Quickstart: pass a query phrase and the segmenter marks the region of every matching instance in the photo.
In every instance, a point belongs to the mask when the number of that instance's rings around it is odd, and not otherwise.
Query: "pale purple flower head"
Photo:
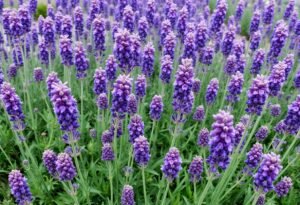
[[[114,50],[113,48],[114,55],[118,61],[119,66],[123,72],[128,73],[130,73],[131,69],[131,52],[132,48],[131,37],[130,32],[126,29],[119,29],[117,33],[116,32],[115,37]]]
[[[13,170],[9,173],[8,180],[11,191],[11,193],[14,197],[16,201],[16,203],[20,205],[29,204],[33,201],[32,194],[31,195],[30,189],[28,185],[27,180],[19,170]]]
[[[101,68],[96,69],[95,72],[93,79],[94,77],[94,85],[93,90],[96,95],[100,95],[102,93],[107,93],[107,81],[106,77],[105,70],[100,67]]]
[[[163,112],[163,108],[164,108],[162,97],[159,95],[155,95],[152,99],[151,103],[150,104],[150,118],[153,120],[160,120],[162,112]]]
[[[62,181],[69,181],[73,180],[76,175],[77,175],[75,166],[74,165],[72,159],[70,155],[66,153],[60,153],[57,157],[57,159],[55,163],[56,165],[56,170],[59,176],[59,180]]]
[[[299,114],[300,106],[300,95],[298,95],[294,101],[288,106],[288,111],[286,116],[284,120],[285,128],[286,131],[291,134],[297,134],[300,128],[300,112]]]
[[[204,121],[205,113],[204,106],[200,105],[196,108],[196,109],[193,115],[193,120],[201,122],[203,119]]]
[[[190,177],[190,181],[194,183],[197,182],[199,182],[201,180],[201,176],[203,172],[203,161],[202,157],[198,156],[195,156],[189,166],[188,172]]]
[[[280,115],[281,113],[281,108],[280,104],[272,104],[270,107],[270,112],[271,116],[276,117]]]
[[[93,40],[94,47],[95,51],[99,52],[100,56],[105,49],[105,22],[101,15],[96,15],[95,19],[94,19],[92,24]]]
[[[263,146],[259,143],[255,143],[250,150],[246,155],[246,159],[245,162],[249,168],[254,169],[257,167],[260,162],[262,158],[263,152]]]
[[[113,149],[111,145],[112,144],[106,143],[104,143],[102,149],[101,160],[104,161],[113,161],[115,157]]]
[[[280,20],[277,24],[274,31],[273,36],[272,34],[271,45],[270,50],[268,54],[268,57],[272,59],[275,59],[280,55],[281,51],[285,44],[285,42],[288,36],[288,27],[284,21],[282,20]]]
[[[142,60],[142,73],[147,77],[151,77],[154,71],[154,58],[155,50],[152,42],[149,42],[145,45]]]
[[[229,26],[227,31],[226,32],[223,39],[221,47],[221,52],[222,50],[223,55],[228,56],[230,53],[233,46],[233,43],[235,39],[236,30],[235,26],[231,25],[232,26]]]
[[[135,31],[134,30],[134,13],[131,6],[129,5],[128,5],[124,8],[123,13],[123,24],[124,28],[131,32]]]
[[[287,5],[283,16],[284,20],[288,21],[294,10],[295,4],[295,0],[289,0],[288,4]]]
[[[295,61],[294,58],[295,58],[293,53],[291,53],[287,55],[283,60],[283,61],[286,65],[285,74],[285,80],[287,80],[289,75],[292,70],[294,66]]]
[[[175,53],[176,41],[176,37],[174,33],[172,32],[171,32],[165,37],[163,45],[163,55],[166,56],[164,55],[168,55],[173,59],[174,59]]]
[[[285,73],[287,66],[284,62],[279,62],[273,66],[271,73],[269,77],[269,84],[270,96],[278,96],[279,93],[283,84],[285,81]]]
[[[217,78],[212,78],[214,79],[211,79],[210,83],[209,83],[207,88],[205,97],[206,101],[207,104],[210,105],[215,102],[218,92],[219,88],[219,82]]]
[[[292,179],[290,177],[286,177],[286,175],[284,178],[275,185],[274,189],[278,197],[283,197],[287,195],[289,191],[292,187],[293,186]]]
[[[206,22],[202,20],[196,27],[195,34],[195,38],[196,50],[199,51],[203,48],[205,47],[206,41],[207,41],[209,37],[208,34],[208,30]]]
[[[197,144],[202,147],[206,147],[208,145],[209,141],[209,130],[206,128],[204,128],[200,130],[198,134],[198,137]]]
[[[261,68],[264,63],[265,57],[265,51],[262,49],[258,49],[255,53],[253,59],[252,65],[250,69],[250,73],[255,75],[260,73]]]
[[[166,155],[164,159],[163,166],[162,164],[161,169],[163,173],[165,178],[170,182],[177,178],[179,173],[182,168],[181,163],[182,165],[182,160],[180,156],[179,150],[175,147],[171,147]]]
[[[207,47],[204,47],[199,56],[200,56],[200,59],[199,59],[201,63],[207,65],[211,65],[212,63],[212,62],[214,55],[214,51],[213,47],[209,46],[205,46]]]
[[[143,167],[147,166],[147,165],[149,161],[151,156],[150,153],[150,145],[147,139],[142,135],[141,135],[134,140],[133,148],[134,154],[134,158],[136,162],[138,165]]]
[[[64,15],[62,19],[62,23],[61,30],[62,35],[66,35],[68,38],[72,39],[72,31],[73,27],[72,20],[71,16],[67,15]]]
[[[74,62],[76,70],[76,77],[79,79],[85,78],[87,75],[87,71],[89,67],[89,60],[86,54],[86,51],[82,43],[81,42],[77,42],[74,49]]]
[[[147,20],[148,21],[150,25],[154,24],[154,17],[156,10],[157,6],[155,0],[148,0],[147,3],[146,11],[144,12],[146,12],[146,16]]]
[[[146,79],[144,75],[138,75],[135,82],[135,95],[136,95],[138,99],[142,99],[146,94],[146,92],[147,84]]]
[[[55,152],[49,149],[43,152],[43,158],[42,156],[44,166],[45,166],[49,174],[53,176],[54,177],[56,177],[56,164],[57,156]]]
[[[237,71],[231,78],[228,85],[228,93],[226,97],[226,101],[227,100],[234,103],[238,101],[239,101],[239,95],[241,94],[244,82],[244,78],[243,74],[238,71]]]
[[[68,36],[64,35],[63,34],[60,38],[60,53],[62,64],[68,67],[73,65],[74,63],[73,58],[73,54],[72,41]]]
[[[100,93],[98,96],[97,101],[97,105],[100,110],[106,110],[108,107],[108,101],[107,94],[105,93]]]
[[[252,52],[253,52],[258,49],[260,44],[261,38],[261,33],[258,29],[258,31],[254,32],[251,36],[249,48],[250,48]]]
[[[160,78],[162,81],[162,82],[166,84],[170,83],[172,73],[173,69],[173,63],[172,59],[170,55],[164,55],[161,60],[161,65]]]
[[[124,185],[122,192],[121,201],[121,205],[135,205],[134,195],[134,191],[132,186],[128,185]]]

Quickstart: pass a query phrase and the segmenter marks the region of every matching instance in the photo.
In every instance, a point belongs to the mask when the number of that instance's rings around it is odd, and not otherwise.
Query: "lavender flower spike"
[[[121,205],[135,205],[134,195],[134,191],[132,186],[128,185],[125,185],[123,188],[122,192],[121,201]]]
[[[115,158],[113,149],[109,143],[105,143],[102,148],[102,151],[101,160],[106,161],[113,161],[114,159]]]
[[[152,99],[152,100],[150,104],[150,118],[153,120],[160,120],[162,112],[163,112],[163,106],[164,108],[162,97],[159,95],[155,95]]]
[[[27,180],[22,174],[19,170],[12,170],[9,174],[8,178],[9,184],[11,191],[12,195],[15,197],[16,203],[20,205],[29,204],[31,203],[33,199],[29,187],[27,183]]]
[[[161,60],[161,66],[160,79],[161,79],[163,83],[168,84],[166,83],[170,83],[173,67],[173,63],[172,59],[170,55],[164,55]]]
[[[134,140],[133,148],[134,154],[134,158],[136,162],[138,165],[143,167],[147,166],[147,165],[149,161],[151,156],[150,153],[150,147],[149,143],[145,137],[141,135],[142,136],[140,136]]]
[[[255,75],[260,73],[261,68],[264,62],[265,56],[265,51],[263,49],[259,49],[255,52],[254,56],[251,68],[250,67],[250,72],[251,74],[255,74]]]
[[[212,15],[213,17],[211,21],[210,32],[216,33],[220,31],[221,27],[221,26],[224,22],[226,16],[227,10],[227,4],[225,0],[222,0],[218,1],[216,8],[214,11],[213,15]]]
[[[206,103],[209,105],[213,103],[214,102],[215,102],[218,92],[219,88],[219,82],[217,78],[212,78],[207,88],[206,93],[206,97],[205,95],[206,101]]]
[[[287,195],[289,191],[292,187],[293,186],[292,179],[289,177],[284,176],[282,180],[275,185],[275,191],[278,197],[283,197]]]
[[[171,182],[175,179],[177,178],[179,173],[182,168],[181,163],[182,165],[182,160],[180,156],[179,150],[175,147],[171,147],[166,155],[164,159],[163,165],[162,165],[161,169],[164,175],[164,177],[166,177],[169,182]]]
[[[102,93],[107,93],[107,81],[106,77],[105,70],[101,69],[103,68],[99,68],[95,70],[95,73],[93,79],[94,77],[94,85],[93,90],[96,95],[100,95]]]
[[[284,62],[280,62],[275,65],[274,65],[270,75],[269,78],[269,84],[270,96],[276,96],[278,95],[283,84],[285,80],[285,71],[287,67],[287,66]]]
[[[146,77],[150,77],[153,74],[154,70],[154,56],[155,50],[153,45],[152,42],[150,42],[145,45],[144,50],[142,66],[142,72]]]
[[[34,79],[36,82],[40,82],[44,80],[44,74],[42,68],[38,67],[39,68],[34,68],[33,75]]]
[[[256,137],[258,141],[262,141],[268,136],[269,132],[269,130],[267,126],[264,126],[260,127],[260,129],[256,132],[255,137]]]
[[[201,175],[203,171],[203,159],[201,157],[197,156],[196,157],[195,156],[189,166],[188,172],[190,176],[190,181],[193,182],[199,182],[201,178]]]
[[[65,153],[60,153],[57,158],[56,163],[56,170],[59,175],[59,180],[62,181],[70,181],[77,175],[76,170],[71,157],[69,154]]]
[[[43,163],[49,173],[50,174],[54,177],[56,177],[56,163],[57,157],[56,153],[49,149],[43,152]]]
[[[246,155],[246,159],[245,162],[249,168],[254,169],[257,167],[260,162],[262,158],[263,152],[263,146],[261,144],[257,143],[255,144],[254,144],[250,150]]]
[[[281,51],[284,46],[286,40],[288,36],[288,28],[284,21],[280,20],[277,24],[276,28],[275,29],[272,37],[270,50],[268,54],[269,57],[272,58],[276,58],[280,55]]]
[[[79,79],[85,78],[87,75],[87,71],[89,67],[89,60],[87,57],[86,52],[84,48],[82,43],[81,42],[77,42],[75,46],[74,53],[74,58],[76,70],[76,77]]]
[[[239,95],[241,94],[244,82],[244,78],[243,74],[238,71],[236,74],[232,75],[231,79],[228,86],[228,93],[226,99],[227,100],[234,103],[238,101],[239,101]]]
[[[60,55],[62,60],[62,64],[68,67],[73,65],[74,64],[73,59],[73,55],[72,42],[70,38],[68,36],[64,35],[60,37]]]
[[[138,75],[135,83],[135,93],[137,97],[139,100],[143,98],[146,94],[146,89],[147,85],[146,83],[146,79],[144,75]]]
[[[136,138],[138,138],[140,136],[144,135],[144,122],[142,120],[141,116],[136,114],[137,115],[132,116],[128,125],[129,139],[130,143],[134,143]]]
[[[300,95],[298,95],[296,99],[288,106],[288,110],[287,115],[284,120],[285,128],[286,131],[291,134],[297,134],[300,128],[300,112],[299,114],[300,106]]]
[[[203,119],[204,121],[205,113],[204,106],[200,105],[196,108],[196,109],[193,116],[193,120],[201,122]]]

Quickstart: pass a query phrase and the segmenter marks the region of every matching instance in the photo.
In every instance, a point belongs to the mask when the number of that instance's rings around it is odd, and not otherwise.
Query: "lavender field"
[[[298,0],[74,0],[39,1],[35,0],[0,0],[0,204],[7,205],[74,205],[228,205],[300,205],[300,65],[300,6]]]

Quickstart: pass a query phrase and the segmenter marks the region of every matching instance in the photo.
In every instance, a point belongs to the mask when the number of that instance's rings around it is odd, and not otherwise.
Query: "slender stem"
[[[0,149],[9,163],[11,167],[14,167],[11,161],[5,151],[0,144]]]
[[[83,121],[84,121],[84,117],[83,106],[84,108],[83,103],[83,94],[84,96],[83,87],[83,80],[80,80],[80,96],[81,104],[80,102],[81,107],[80,116],[81,132],[85,131],[84,130]]]
[[[198,201],[198,205],[201,205],[203,202],[206,196],[208,191],[210,188],[212,184],[212,178],[209,174],[207,183]]]
[[[299,134],[300,132],[296,135],[298,136],[295,136],[293,142],[291,144],[288,149],[283,156],[282,161],[283,162],[289,154],[291,150],[294,146],[296,143],[298,139]]]
[[[112,166],[111,162],[108,162],[109,174],[110,188],[110,196],[111,204],[113,204],[113,179]]]
[[[143,165],[142,170],[142,175],[143,185],[144,199],[145,205],[149,204],[147,202],[147,194],[146,189],[145,174],[145,168]]]
[[[71,182],[72,181],[67,182],[69,183],[71,193],[70,194],[74,201],[74,203],[75,205],[79,205],[78,199],[76,195],[76,192]]]
[[[256,205],[257,202],[259,198],[259,193],[255,193],[255,196],[253,202],[252,200],[252,205]]]
[[[155,127],[156,121],[153,121],[151,131],[150,140],[149,138],[150,148],[151,146],[151,145],[153,138]]]
[[[166,201],[167,194],[169,190],[169,182],[167,182],[167,186],[163,196],[162,203],[160,204],[164,205],[165,203],[165,199]]]
[[[194,204],[196,204],[197,196],[197,191],[196,180],[193,184],[194,191],[193,196],[194,194]]]

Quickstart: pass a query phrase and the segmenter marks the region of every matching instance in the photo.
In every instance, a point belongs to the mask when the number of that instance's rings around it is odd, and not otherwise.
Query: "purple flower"
[[[276,64],[275,64],[272,69],[271,73],[269,77],[269,84],[270,96],[276,96],[278,95],[281,88],[285,80],[285,71],[287,66],[286,65],[284,62],[280,62]]]
[[[92,0],[90,3],[90,7],[88,16],[86,24],[87,24],[87,29],[90,30],[90,26],[92,22],[93,22],[96,17],[97,14],[99,14],[99,2],[96,0]]]
[[[17,39],[24,34],[24,30],[20,17],[17,12],[13,10],[14,11],[10,11],[9,18],[9,34],[15,39]]]
[[[194,94],[198,94],[200,92],[201,86],[201,81],[197,78],[196,77],[193,81],[192,90],[194,93]]]
[[[167,14],[166,18],[170,21],[172,28],[174,28],[176,23],[177,17],[177,11],[178,9],[176,4],[175,3],[171,3],[168,14]]]
[[[299,111],[300,107],[300,95],[298,95],[296,99],[288,106],[288,111],[286,116],[284,120],[285,127],[285,131],[286,131],[291,134],[297,134],[300,128],[300,115]]]
[[[61,30],[62,35],[64,35],[71,39],[72,39],[72,28],[73,30],[72,18],[68,15],[64,15],[62,19],[62,23]]]
[[[42,68],[38,67],[39,68],[34,68],[33,75],[34,79],[36,82],[40,82],[44,80],[44,76]]]
[[[274,117],[276,117],[280,115],[281,113],[281,108],[280,104],[274,104],[270,106],[270,114]]]
[[[100,56],[105,49],[105,22],[101,15],[96,15],[96,17],[93,22],[92,26],[93,36],[94,49],[100,53]]]
[[[138,75],[135,82],[135,95],[136,95],[138,99],[142,99],[146,94],[146,89],[147,85],[146,83],[146,79],[144,75]]]
[[[43,152],[43,158],[42,156],[44,166],[45,166],[49,174],[53,176],[54,177],[56,177],[56,164],[57,156],[55,152],[49,149]]]
[[[236,124],[235,129],[234,143],[236,147],[239,144],[244,134],[245,130],[245,125],[241,122],[240,122]]]
[[[288,21],[294,10],[295,4],[295,0],[289,0],[288,4],[287,5],[283,16],[284,20]]]
[[[286,126],[284,122],[284,120],[282,120],[277,123],[277,124],[274,128],[275,131],[279,134],[285,134],[286,130]]]
[[[244,70],[246,66],[246,58],[244,54],[243,54],[238,58],[236,60],[236,70],[242,73],[244,73]]]
[[[245,6],[245,2],[242,0],[240,0],[236,7],[235,16],[235,21],[238,22],[240,21],[243,15],[244,10]]]
[[[260,17],[260,11],[258,10],[256,10],[253,15],[251,21],[250,25],[250,29],[249,29],[251,34],[259,30],[260,19],[261,15]]]
[[[300,71],[299,69],[295,75],[294,80],[294,86],[299,89],[300,87]]]
[[[78,108],[77,107],[77,103],[74,97],[72,96],[70,88],[68,88],[66,84],[60,83],[53,83],[51,93],[51,101],[53,105],[55,114],[60,125],[61,130],[69,132],[74,132],[79,126],[78,120],[79,116]]]
[[[192,59],[182,59],[181,65],[179,65],[179,67],[176,73],[174,84],[173,99],[172,105],[175,112],[179,112],[183,114],[187,114],[191,112],[193,104],[194,99],[192,91],[193,80],[194,74],[192,63]]]
[[[266,77],[262,75],[258,75],[253,81],[251,86],[248,91],[247,96],[248,94],[247,106],[246,111],[251,114],[255,114],[260,115],[262,111],[263,106],[264,106],[266,101],[268,97],[269,92],[268,81]]]
[[[283,60],[283,61],[286,65],[285,74],[285,80],[287,80],[290,73],[294,66],[294,54],[292,53],[290,54],[288,54]]]
[[[224,36],[221,47],[221,52],[222,50],[223,55],[228,56],[230,53],[233,46],[233,41],[234,43],[236,30],[235,26],[230,26]]]
[[[121,205],[135,205],[134,195],[134,191],[132,186],[128,185],[124,185],[122,192],[121,201]]]
[[[118,60],[119,66],[123,72],[128,73],[130,73],[131,69],[131,49],[132,51],[131,37],[129,31],[126,29],[119,29],[115,36],[114,51],[113,51],[116,58]]]
[[[278,197],[283,197],[287,195],[289,191],[292,187],[293,186],[292,179],[290,177],[286,177],[286,175],[284,178],[275,185],[274,189]]]
[[[236,74],[232,75],[231,79],[228,85],[228,93],[226,99],[227,101],[235,103],[235,102],[239,101],[239,95],[241,94],[244,82],[244,78],[243,74],[238,71],[237,70]]]
[[[107,81],[106,77],[105,70],[101,69],[103,68],[99,68],[95,70],[94,79],[94,86],[93,90],[96,95],[100,95],[102,93],[106,93],[107,91]]]
[[[281,51],[285,44],[285,42],[288,36],[288,28],[284,21],[283,20],[279,20],[281,21],[277,22],[277,25],[272,36],[271,43],[270,52],[269,50],[268,56],[273,59],[273,58],[277,58],[280,55]]]
[[[210,30],[211,33],[216,33],[220,31],[221,27],[222,24],[224,23],[227,11],[227,4],[225,0],[219,0],[216,6],[216,8],[212,16]]]
[[[4,34],[9,35],[11,34],[10,27],[10,14],[12,10],[8,8],[4,8],[2,14],[2,20],[4,32]]]
[[[184,35],[186,28],[187,21],[188,15],[188,11],[186,6],[183,6],[181,10],[179,11],[179,15],[177,23],[177,28],[179,37],[181,40],[182,43],[184,39]]]
[[[55,42],[55,35],[54,24],[53,19],[48,16],[45,20],[44,18],[43,29],[43,34],[45,42],[48,45],[46,46],[53,45]]]
[[[41,62],[41,64],[43,64],[48,65],[49,63],[49,51],[46,44],[44,39],[42,38],[39,44],[39,58]]]
[[[181,163],[182,165],[182,160],[180,156],[179,150],[175,147],[171,147],[166,155],[164,159],[163,166],[162,164],[161,169],[163,173],[165,178],[170,182],[177,178],[179,173],[182,168]]]
[[[268,136],[269,132],[269,130],[267,126],[264,126],[260,127],[260,129],[256,132],[255,137],[256,137],[258,141],[262,141]]]
[[[29,4],[28,2],[29,6],[29,11],[31,15],[35,14],[36,12],[37,7],[38,3],[38,1],[36,0],[29,0]]]
[[[226,169],[230,161],[230,155],[233,149],[234,143],[235,134],[235,130],[233,126],[233,116],[228,112],[221,110],[218,114],[214,115],[213,116],[215,121],[212,126],[212,129],[210,133],[210,137],[211,137],[209,141],[210,157],[209,155],[208,161],[210,165],[212,171],[217,171],[218,167],[219,167],[224,170]]]
[[[251,73],[257,75],[255,74],[259,74],[262,66],[264,62],[265,56],[265,51],[262,49],[258,49],[255,53],[253,59],[252,65],[250,71]]]
[[[23,130],[25,127],[25,123],[24,121],[25,117],[22,110],[22,103],[20,98],[17,94],[15,90],[11,85],[10,83],[6,82],[4,82],[1,87],[0,90],[0,97],[4,106],[5,109],[10,118],[10,120],[13,124],[13,128],[16,130]]]
[[[251,36],[250,43],[249,49],[250,48],[253,53],[257,48],[258,50],[261,39],[261,32],[259,31],[254,32]]]
[[[232,49],[232,54],[236,56],[237,60],[238,59],[245,53],[245,42],[242,40],[238,39],[237,38],[234,42]]]
[[[162,112],[163,112],[163,108],[164,108],[162,97],[159,95],[155,95],[152,99],[151,103],[150,104],[150,118],[153,120],[160,120]]]
[[[51,94],[53,89],[53,85],[56,83],[61,83],[60,78],[59,80],[58,76],[56,72],[53,72],[49,73],[49,74],[46,80],[48,93],[48,95],[51,99]]]
[[[166,83],[170,83],[173,67],[173,63],[172,59],[170,55],[164,55],[161,60],[161,66],[160,79],[161,79],[163,83],[168,84]]]
[[[148,42],[145,46],[144,49],[143,58],[142,69],[142,73],[147,77],[151,77],[154,71],[154,56],[155,50],[153,45],[152,42]]]
[[[27,179],[25,178],[19,170],[12,170],[9,174],[8,178],[9,184],[11,190],[11,194],[15,197],[16,203],[20,205],[29,204],[32,202],[32,195],[30,191],[30,189],[27,183]]]
[[[124,8],[123,13],[123,24],[124,28],[131,32],[135,31],[134,30],[134,14],[131,6],[129,5],[128,5]]]
[[[147,166],[147,165],[149,161],[151,156],[150,153],[150,145],[146,138],[142,135],[141,135],[134,140],[133,148],[134,154],[134,158],[136,162],[138,165],[143,167]]]
[[[136,98],[134,94],[130,94],[128,97],[128,106],[127,110],[128,109],[127,111],[129,115],[132,115],[137,113],[137,105],[138,103]]]
[[[97,101],[97,105],[100,110],[106,110],[108,107],[108,99],[106,93],[100,93],[98,96]]]
[[[160,29],[160,45],[162,46],[164,44],[166,36],[172,31],[171,22],[167,19],[166,19],[162,21]]]
[[[10,79],[15,78],[17,75],[18,69],[19,71],[19,67],[18,67],[13,63],[14,64],[10,64],[7,71],[7,77]]]
[[[195,156],[189,166],[188,172],[190,176],[190,181],[194,183],[197,182],[199,182],[201,178],[201,174],[203,173],[203,159],[199,156]]]
[[[202,20],[196,27],[195,36],[195,38],[196,50],[199,51],[203,48],[205,47],[206,42],[208,38],[208,30],[206,22]]]
[[[193,115],[193,120],[201,122],[203,120],[204,120],[205,115],[205,111],[203,106],[201,105],[197,107]]]
[[[255,187],[259,190],[261,190],[266,193],[273,189],[273,184],[282,168],[281,163],[280,156],[275,154],[276,153],[271,153],[269,154],[265,154],[263,155],[263,159],[259,167],[257,172],[254,176],[254,183]]]
[[[298,11],[294,10],[294,11],[291,16],[290,19],[288,27],[289,32],[290,32],[294,31],[296,24],[296,23],[298,19]]]
[[[194,33],[190,33],[192,32],[188,33],[187,33],[184,40],[184,49],[182,57],[182,59],[187,58],[192,59],[193,61],[193,65],[195,64],[196,58],[195,47],[196,49],[195,41],[195,37]]]
[[[232,54],[228,56],[226,60],[226,63],[224,67],[224,72],[228,75],[232,75],[236,73],[237,69],[236,70],[237,64],[236,66],[237,57],[236,59],[235,55],[232,55]]]
[[[207,65],[211,65],[212,63],[212,62],[214,55],[214,49],[210,46],[206,46],[206,48],[205,46],[200,54],[200,62],[203,64]]]
[[[163,49],[163,53],[164,57],[165,55],[169,55],[172,59],[174,59],[176,43],[176,37],[174,33],[172,32],[171,32],[165,37],[164,41],[163,45],[164,45]]]
[[[219,82],[217,78],[213,78],[213,80],[212,78],[209,84],[208,84],[205,97],[206,101],[207,104],[210,105],[215,102],[218,92],[219,88]]]
[[[26,33],[30,32],[32,21],[32,19],[27,5],[20,5],[18,11],[18,15],[20,19],[23,29],[23,32]]]
[[[12,51],[12,53],[13,63],[18,67],[22,67],[23,65],[23,59],[22,52],[19,46],[15,47],[14,47]]]
[[[85,78],[87,75],[87,71],[89,67],[89,61],[86,54],[86,50],[84,48],[82,43],[81,42],[77,42],[75,46],[74,53],[74,57],[76,72],[76,77],[79,79]]]
[[[265,7],[263,13],[263,15],[262,19],[264,24],[269,25],[272,23],[274,15],[275,9],[275,5],[274,0],[270,0]]]
[[[142,57],[141,52],[142,54],[141,49],[141,44],[140,37],[136,34],[135,33],[131,35],[131,42],[132,46],[131,55],[131,67],[140,66],[141,60],[141,55]]]
[[[102,151],[101,160],[104,161],[113,161],[115,157],[113,149],[109,143],[105,143],[104,145],[103,143]]]
[[[64,35],[60,37],[60,54],[62,62],[62,64],[68,67],[73,65],[73,55],[72,42],[70,38],[68,36]]]
[[[109,130],[107,130],[103,132],[101,137],[101,141],[103,144],[108,143],[112,143],[113,141],[114,133],[113,133]]]
[[[145,18],[144,16],[140,18],[138,22],[138,32],[139,36],[142,41],[145,41],[149,32],[148,29],[149,31],[149,25],[147,20],[146,17]]]
[[[146,11],[146,15],[147,21],[148,21],[150,25],[154,24],[154,13],[155,15],[157,5],[156,4],[154,0],[148,0],[147,3]]]
[[[263,152],[263,146],[259,143],[255,143],[250,150],[246,155],[246,159],[245,162],[249,168],[254,169],[257,167],[260,162],[262,158]]]
[[[83,35],[84,29],[84,15],[82,10],[80,6],[77,6],[74,10],[74,17],[73,15],[74,24],[76,35],[76,39],[78,39]]]
[[[57,157],[57,159],[55,163],[56,165],[56,170],[59,175],[59,180],[62,181],[70,181],[77,175],[76,170],[74,165],[72,159],[69,154],[65,153],[60,153]]]
[[[106,76],[107,80],[112,82],[113,81],[116,79],[117,65],[116,59],[115,59],[114,55],[109,55],[106,61],[105,72],[106,72]]]
[[[57,11],[55,15],[55,28],[56,34],[60,36],[61,35],[62,25],[63,14],[59,11]]]
[[[130,143],[132,143],[132,145],[137,137],[144,135],[144,122],[142,120],[141,116],[137,115],[132,116],[128,125],[129,139]]]
[[[198,134],[198,137],[197,144],[202,147],[206,147],[208,145],[209,141],[209,130],[207,128],[203,128],[203,130],[202,128]]]

